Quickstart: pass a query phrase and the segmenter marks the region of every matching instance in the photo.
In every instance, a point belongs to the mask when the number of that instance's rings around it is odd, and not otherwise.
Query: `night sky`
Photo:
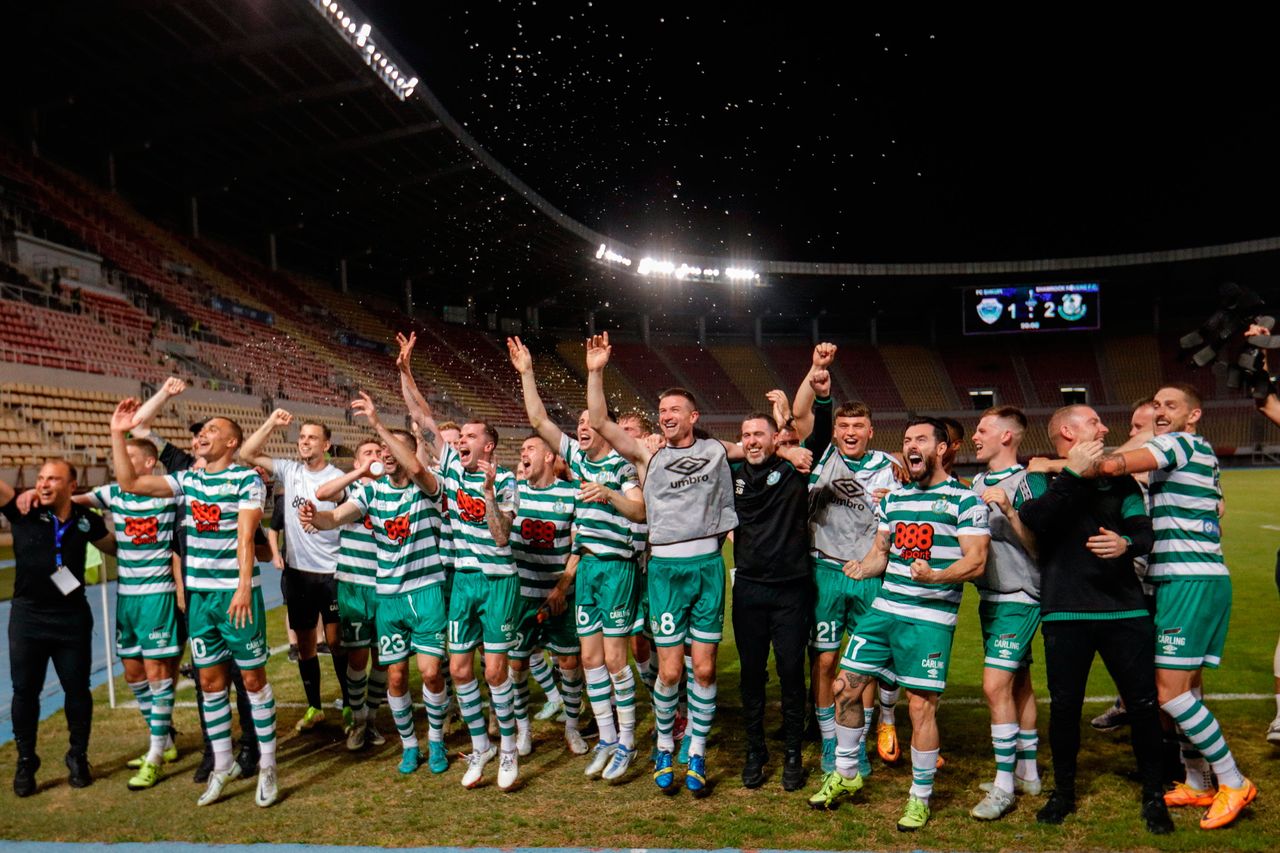
[[[514,0],[444,4],[362,0],[361,7],[479,142],[553,203],[590,226],[645,250],[680,250],[717,256],[798,260],[929,260],[1046,257],[1199,245],[1280,234],[1275,199],[1280,188],[1280,126],[1265,28],[1241,19],[1230,29],[1192,20],[1131,29],[1073,8],[1075,21],[1004,20],[999,27],[932,17],[924,8],[911,23],[880,24],[852,11],[784,15],[629,4]]]

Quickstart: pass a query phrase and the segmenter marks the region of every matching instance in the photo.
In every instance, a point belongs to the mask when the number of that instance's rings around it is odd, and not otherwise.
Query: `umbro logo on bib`
[[[862,497],[865,493],[862,485],[855,480],[851,479],[834,480],[831,484],[831,489],[847,500]]]
[[[709,464],[711,460],[701,457],[687,456],[683,456],[664,466],[666,470],[685,476],[691,475],[701,470]]]

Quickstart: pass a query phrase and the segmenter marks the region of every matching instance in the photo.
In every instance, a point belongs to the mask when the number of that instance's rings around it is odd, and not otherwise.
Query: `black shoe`
[[[765,766],[768,761],[768,753],[766,748],[749,748],[742,771],[742,780],[745,787],[749,789],[759,788],[765,781]]]
[[[1075,799],[1073,794],[1054,789],[1045,805],[1037,812],[1036,819],[1039,823],[1057,825],[1063,823],[1067,815],[1074,813],[1075,809]]]
[[[203,754],[201,762],[196,769],[193,775],[193,782],[199,784],[206,784],[214,767],[214,756],[211,750],[206,750]]]
[[[782,778],[782,784],[785,791],[796,791],[803,787],[807,778],[807,772],[804,768],[802,754],[798,749],[787,753],[784,759]]]
[[[299,659],[299,652],[296,644],[291,644],[289,647],[288,656],[288,660],[293,663],[297,663]]]
[[[32,756],[28,758],[19,758],[15,772],[13,783],[13,789],[16,796],[21,797],[28,797],[34,794],[37,788],[35,775],[40,765],[39,757]]]
[[[194,666],[189,661],[180,665],[178,672],[181,677],[193,680],[196,680],[196,674]]]
[[[86,755],[82,753],[73,753],[69,752],[64,760],[69,771],[68,781],[72,788],[84,788],[90,786],[93,782],[92,771]]]
[[[240,771],[238,775],[242,778],[251,778],[257,775],[259,771],[259,763],[260,753],[258,749],[242,746],[234,762],[238,767]]]
[[[317,654],[331,655],[331,649],[327,641],[322,641],[317,644]]]
[[[1144,796],[1142,808],[1142,816],[1145,822],[1148,832],[1157,835],[1171,834],[1175,828],[1162,794],[1158,794]]]

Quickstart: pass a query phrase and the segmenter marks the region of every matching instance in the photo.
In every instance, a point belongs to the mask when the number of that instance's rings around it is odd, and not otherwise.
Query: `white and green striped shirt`
[[[376,587],[378,566],[378,549],[371,516],[366,512],[361,519],[341,527],[339,538],[339,551],[335,575],[337,580],[361,586]],[[361,487],[363,483],[356,483],[348,493],[348,498],[352,497],[352,490]]]
[[[115,483],[96,488],[88,493],[91,506],[111,513],[117,547],[118,581],[117,591],[119,595],[139,595],[157,593],[174,593],[176,589],[171,566],[178,500],[171,497],[150,497],[125,493]]]
[[[1155,538],[1146,576],[1149,583],[1181,579],[1199,579],[1229,576],[1221,546],[1221,533],[1218,506],[1222,496],[1218,461],[1210,444],[1199,434],[1179,432],[1155,436],[1143,446],[1153,455],[1160,468],[1149,475],[1149,501]]]
[[[638,545],[636,527],[609,503],[583,503],[578,506],[573,528],[574,540],[573,553],[590,553],[596,557],[633,560],[644,548]],[[598,461],[591,461],[575,439],[563,433],[558,451],[566,462],[573,477],[579,480],[598,483],[613,490],[626,493],[639,488],[639,478],[636,467],[613,449]]]
[[[486,502],[484,492],[485,475],[480,471],[466,472],[456,451],[452,446],[446,446],[440,457],[440,474],[448,500],[448,516],[452,531],[453,563],[455,572],[482,572],[488,576],[514,576],[516,572],[510,544],[497,546],[486,520]],[[494,486],[498,512],[514,515],[519,506],[514,473],[498,466]]]
[[[563,480],[557,480],[545,488],[537,488],[524,481],[519,482],[519,508],[512,527],[510,541],[521,584],[521,594],[528,599],[545,599],[560,579],[570,554],[571,528],[574,520],[577,485]]]
[[[873,604],[874,608],[905,619],[955,628],[964,584],[921,584],[911,577],[910,564],[917,559],[926,560],[934,571],[945,570],[962,557],[959,540],[960,536],[989,536],[987,507],[976,495],[953,477],[926,489],[912,483],[886,495],[880,503],[878,531],[889,538],[890,554],[880,593]]]
[[[215,473],[200,469],[184,470],[165,478],[182,508],[187,547],[184,573],[187,588],[194,591],[235,591],[239,582],[239,563],[237,553],[238,520],[240,511],[262,510],[265,497],[265,486],[255,469],[235,464]],[[256,559],[252,571],[252,585],[258,588],[261,584]]]
[[[428,494],[412,481],[400,488],[385,477],[353,487],[349,498],[370,520],[377,551],[376,590],[379,596],[393,596],[445,582],[444,567],[439,555],[440,508],[440,492]]]

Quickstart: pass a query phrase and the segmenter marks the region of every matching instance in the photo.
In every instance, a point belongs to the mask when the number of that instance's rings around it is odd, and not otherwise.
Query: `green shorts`
[[[847,577],[835,561],[814,557],[812,561],[816,587],[815,620],[811,641],[812,648],[821,652],[838,652],[845,632],[852,633],[863,618],[870,612],[873,603],[883,583],[880,577],[857,580]]]
[[[954,630],[945,626],[905,619],[879,610],[873,610],[851,635],[839,665],[841,669],[874,676],[886,683],[895,682],[911,690],[944,692]]]
[[[544,600],[527,598],[522,596],[519,607],[514,643],[509,655],[512,659],[527,660],[535,649],[545,648],[558,655],[579,655],[580,647],[574,623],[575,606],[571,598],[567,603],[565,610],[558,616],[547,611],[542,621],[538,621],[538,615],[544,604]]]
[[[981,601],[978,609],[984,645],[984,667],[1012,671],[1029,666],[1032,661],[1032,642],[1041,618],[1040,605],[1017,602],[993,602]]]
[[[725,605],[725,566],[721,553],[708,555],[683,558],[650,557],[648,569],[648,588],[650,603],[650,626],[656,647],[682,645],[687,641],[718,644],[722,639]]]
[[[484,651],[491,654],[508,654],[514,644],[517,618],[521,599],[519,578],[515,575],[499,576],[488,576],[480,572],[455,572],[448,609],[448,649],[451,654],[468,654],[483,643]]]
[[[337,588],[337,602],[341,632],[341,643],[344,648],[368,648],[372,643],[377,628],[376,619],[378,599],[375,586],[338,581]]]
[[[1229,576],[1220,578],[1173,580],[1155,583],[1156,612],[1154,617],[1156,632],[1155,664],[1157,669],[1197,670],[1202,667],[1219,668],[1227,636],[1232,603],[1232,588]]]
[[[251,620],[241,627],[235,627],[227,613],[235,590],[191,591],[187,617],[193,664],[198,668],[211,667],[232,658],[241,670],[260,668],[265,665],[269,652],[266,639],[266,615],[261,590],[255,587],[252,591],[251,608]]]
[[[123,658],[167,659],[179,656],[181,652],[175,592],[134,595],[116,595],[116,631],[117,653]]]
[[[647,575],[647,571],[643,571],[637,576],[636,585],[638,591],[634,624],[633,635],[641,635],[652,641],[653,637],[650,626],[650,612]]]
[[[629,636],[634,632],[638,601],[637,564],[634,560],[602,559],[590,554],[582,554],[575,578],[575,617],[577,633],[581,638],[601,633],[612,638]]]
[[[376,607],[376,620],[378,636],[377,660],[380,665],[396,663],[406,660],[411,649],[414,653],[430,655],[443,660],[445,655],[446,610],[441,585],[437,584],[400,594],[378,596]]]

